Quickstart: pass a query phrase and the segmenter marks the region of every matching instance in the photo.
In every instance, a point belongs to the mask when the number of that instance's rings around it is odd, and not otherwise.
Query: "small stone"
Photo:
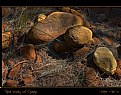
[[[113,54],[108,48],[104,47],[98,47],[94,53],[93,60],[96,65],[104,72],[108,75],[113,75],[115,70],[116,70],[117,64],[116,60],[113,55]]]
[[[81,58],[83,56],[87,53],[89,52],[90,48],[85,46],[84,47],[80,49],[75,52],[74,51],[74,56],[78,57],[76,58]]]
[[[45,18],[47,19],[45,19],[40,22],[36,23],[28,33],[28,36],[27,34],[30,43],[36,44],[44,42],[47,42],[55,39],[61,35],[65,33],[68,28],[75,25],[83,25],[83,21],[82,18],[81,18],[78,16],[70,13],[62,12],[54,12],[52,13]]]
[[[11,32],[2,32],[2,49],[4,49],[10,46],[10,45],[12,41],[11,40],[11,36],[12,38]]]
[[[97,76],[95,70],[92,68],[87,67],[85,71],[85,78],[86,82],[85,80],[86,83],[85,83],[87,87],[99,87],[101,82],[100,78]]]
[[[36,63],[38,64],[42,62],[42,59],[40,55],[37,55]]]
[[[32,44],[28,44],[28,45],[21,47],[20,50],[21,56],[26,59],[33,60],[37,59],[36,58],[36,55],[34,47]]]
[[[37,22],[40,22],[46,18],[46,15],[42,14],[39,14],[37,18]]]
[[[55,41],[52,43],[52,48],[55,52],[59,53],[64,52],[68,52],[66,51],[70,50],[70,47],[66,45],[64,44],[66,43]]]
[[[28,85],[30,84],[36,79],[32,76],[27,76],[29,77],[25,77],[23,80],[23,81],[26,86],[30,86]]]
[[[9,79],[8,81],[7,79],[7,86],[12,87],[17,87],[17,86],[19,82],[18,81]]]
[[[27,84],[31,83],[31,79],[30,78],[27,78],[23,79],[25,85],[27,86]]]
[[[64,36],[65,41],[70,45],[75,46],[79,44],[87,44],[91,41],[93,40],[92,37],[92,32],[89,28],[79,25],[75,26],[74,26],[70,28],[68,28]]]
[[[16,66],[14,65],[13,67],[10,71],[8,75],[8,77],[12,79],[15,78],[19,77],[20,65],[20,64]]]

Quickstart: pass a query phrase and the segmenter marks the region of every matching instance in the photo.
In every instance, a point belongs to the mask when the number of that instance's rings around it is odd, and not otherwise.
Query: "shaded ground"
[[[93,32],[93,37],[98,38],[97,43],[86,47],[90,48],[89,49],[89,51],[82,51],[85,52],[81,55],[76,55],[76,53],[69,51],[71,52],[65,53],[56,53],[52,50],[50,46],[52,42],[50,42],[43,44],[38,45],[34,45],[35,47],[36,54],[38,54],[42,58],[40,62],[27,60],[22,58],[20,52],[20,47],[24,46],[24,45],[28,44],[26,41],[26,37],[19,39],[23,34],[29,32],[27,31],[31,28],[31,24],[34,23],[36,17],[41,13],[47,15],[55,11],[67,11],[72,12],[68,10],[62,10],[61,7],[34,7],[36,8],[30,7],[8,7],[7,10],[8,11],[2,19],[2,23],[8,23],[8,25],[5,30],[7,31],[11,31],[13,36],[12,43],[7,49],[2,50],[2,58],[5,64],[5,71],[8,71],[7,75],[2,80],[2,86],[3,86],[30,87],[94,87],[92,86],[99,87],[121,87],[121,79],[118,75],[110,76],[106,75],[95,66],[92,60],[92,55],[96,48],[100,46],[105,46],[109,48],[113,53],[116,59],[120,59],[117,49],[121,42],[121,8],[88,8],[76,7],[72,7],[70,8],[74,9],[80,13],[81,13],[84,18],[88,20],[91,24],[91,28]],[[9,80],[14,80],[14,82],[8,81]],[[103,38],[106,37],[108,38]]]

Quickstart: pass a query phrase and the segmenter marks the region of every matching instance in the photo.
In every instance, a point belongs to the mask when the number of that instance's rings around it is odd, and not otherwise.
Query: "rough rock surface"
[[[11,32],[2,32],[2,49],[4,49],[10,46],[11,42],[11,35],[12,37]]]
[[[64,12],[71,13],[80,17],[83,19],[83,23],[85,24],[82,24],[86,27],[90,28],[91,24],[85,19],[87,17],[83,17],[85,16],[79,11],[81,10],[75,10],[68,7],[63,7],[61,10]]]
[[[34,44],[41,42],[47,42],[54,39],[63,34],[67,31],[65,30],[72,26],[77,25],[83,25],[83,21],[82,18],[81,18],[78,16],[70,13],[62,12],[54,12],[52,13],[51,14],[47,16],[47,18],[43,20],[43,21],[36,24],[34,26],[28,33],[28,39],[29,39],[31,43],[36,43]]]
[[[7,79],[7,86],[12,87],[17,87],[17,86],[19,82],[18,81],[9,79],[8,81]]]
[[[70,45],[75,46],[79,44],[88,44],[91,40],[92,42],[92,32],[89,28],[79,25],[71,27],[68,29],[67,30],[64,36],[65,41]]]
[[[31,44],[29,44],[20,48],[21,56],[26,59],[35,60],[36,56],[35,50],[33,45]]]
[[[104,47],[98,47],[94,53],[93,60],[96,65],[103,71],[107,74],[109,75],[114,74],[115,69],[116,71],[117,64],[116,60],[113,55],[113,54],[108,48]]]

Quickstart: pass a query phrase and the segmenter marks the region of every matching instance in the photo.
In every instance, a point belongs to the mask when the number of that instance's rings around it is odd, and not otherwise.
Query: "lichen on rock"
[[[78,26],[75,26],[68,28],[64,36],[65,41],[69,44],[73,46],[75,46],[79,44],[87,44],[91,41],[93,40],[92,37],[92,31],[88,28],[81,25],[76,25]]]
[[[98,47],[94,53],[93,60],[96,65],[104,72],[109,75],[115,74],[114,73],[115,69],[116,71],[117,63],[115,57],[114,57],[112,52],[106,47]]]

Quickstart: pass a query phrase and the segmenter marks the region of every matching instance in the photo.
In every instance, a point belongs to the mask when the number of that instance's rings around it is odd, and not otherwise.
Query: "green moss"
[[[26,15],[21,15],[19,18],[18,24],[19,28],[24,28],[26,25],[27,19],[28,21],[28,16]]]

